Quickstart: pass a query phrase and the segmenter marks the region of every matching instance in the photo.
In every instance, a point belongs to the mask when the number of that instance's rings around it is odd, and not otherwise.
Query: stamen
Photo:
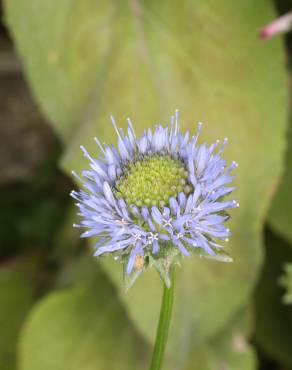
[[[73,169],[71,172],[74,177],[78,179],[81,183],[84,183],[84,181]]]
[[[119,131],[116,124],[115,120],[113,116],[110,116],[111,121],[114,128],[117,134],[118,138],[122,141],[122,139]]]
[[[134,128],[132,122],[130,118],[127,118],[127,120],[128,124],[131,129],[133,135],[136,139],[136,136]]]
[[[152,244],[154,240],[158,240],[158,233],[154,233],[150,232],[149,234],[150,234],[147,238],[148,244]]]
[[[94,139],[102,153],[105,154],[106,154],[104,149],[102,145],[96,136]]]
[[[167,220],[165,219],[163,219],[163,227],[167,227],[168,226],[172,227],[172,222],[171,224],[172,220],[171,218]]]
[[[177,108],[175,111],[175,135],[177,135],[179,128],[179,112]]]
[[[118,225],[123,226],[127,225],[129,223],[123,218],[121,219],[115,220],[115,221]]]

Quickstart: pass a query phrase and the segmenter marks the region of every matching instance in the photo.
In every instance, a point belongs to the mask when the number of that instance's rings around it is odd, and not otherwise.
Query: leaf
[[[291,226],[292,212],[292,198],[291,194],[292,186],[292,174],[291,170],[292,166],[292,124],[290,119],[290,126],[288,135],[286,140],[287,150],[285,158],[285,170],[282,177],[281,181],[274,198],[268,215],[268,219],[271,225],[275,231],[279,233],[288,240],[292,243],[292,230]]]
[[[39,303],[33,310],[27,322],[21,339],[20,354],[20,370],[49,370],[80,369],[84,370],[127,369],[146,369],[149,359],[146,351],[147,347],[144,342],[131,325],[121,305],[116,298],[114,289],[97,269],[89,264],[87,268],[94,271],[90,279],[81,279],[80,283],[68,289],[50,294]]]
[[[189,360],[189,365],[186,366],[186,370],[235,370],[257,370],[257,365],[256,354],[252,347],[248,343],[246,329],[248,322],[247,312],[242,312],[235,317],[222,332],[218,333],[215,337],[210,339],[205,345],[194,349]]]
[[[16,272],[2,269],[0,272],[0,295],[1,299],[0,310],[0,370],[12,370],[16,369],[16,351],[19,333],[23,322],[28,313],[33,303],[32,290],[28,282],[24,280],[20,274]]]
[[[257,287],[255,293],[256,322],[255,333],[255,341],[261,348],[271,356],[275,358],[289,368],[292,364],[291,350],[292,346],[292,311],[291,306],[283,305],[283,295],[284,291],[279,284],[279,278],[283,272],[283,264],[292,261],[292,254],[291,247],[281,239],[270,232],[266,232],[266,261]]]
[[[235,160],[240,163],[237,182],[238,190],[236,194],[241,204],[240,209],[233,212],[230,227],[233,233],[229,250],[235,262],[227,264],[193,258],[184,260],[177,274],[175,307],[168,351],[183,357],[193,343],[201,343],[221,329],[239,307],[246,302],[255,282],[262,259],[261,240],[262,227],[272,194],[279,178],[284,147],[286,89],[281,42],[276,39],[266,44],[260,44],[257,38],[258,28],[273,17],[272,5],[262,0],[237,2],[228,0],[223,3],[212,0],[201,2],[141,2],[134,0],[129,2],[48,0],[28,0],[24,3],[16,0],[6,0],[6,19],[24,62],[27,74],[36,97],[64,142],[65,150],[62,165],[69,172],[72,168],[79,170],[89,165],[79,152],[79,145],[83,144],[94,153],[98,153],[92,137],[99,136],[101,140],[115,141],[108,117],[114,113],[118,122],[124,122],[128,115],[132,116],[138,132],[160,120],[166,121],[175,108],[180,107],[182,126],[194,133],[194,120],[203,120],[207,125],[201,139],[211,141],[228,136],[231,142],[225,154],[228,160]],[[132,320],[143,335],[153,342],[161,297],[161,283],[155,272],[148,269],[126,295],[122,286],[122,267],[105,258],[103,265],[113,280]]]
[[[286,304],[292,304],[292,263],[286,263],[284,266],[284,274],[280,277],[279,282],[279,283],[285,290],[286,291],[283,297],[283,302]]]

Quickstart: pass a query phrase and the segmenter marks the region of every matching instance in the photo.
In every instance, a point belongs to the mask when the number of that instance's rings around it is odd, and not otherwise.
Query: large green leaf
[[[1,302],[0,307],[0,370],[12,370],[16,369],[16,365],[17,357],[16,353],[19,334],[24,320],[28,313],[28,312],[32,305],[33,300],[32,293],[32,289],[28,281],[24,280],[23,276],[16,272],[6,269],[2,269],[0,272],[0,297]]]
[[[175,354],[183,357],[193,343],[199,343],[217,332],[247,298],[255,281],[261,261],[261,230],[271,195],[280,175],[286,117],[285,112],[286,97],[282,50],[278,39],[261,45],[256,37],[259,27],[273,17],[272,5],[263,0],[235,2],[231,0],[220,2],[212,0],[198,2],[190,1],[117,1],[29,0],[25,2],[6,0],[6,19],[23,60],[34,93],[65,143],[63,167],[67,170],[84,168],[87,164],[80,154],[79,147],[81,143],[93,151],[97,150],[93,140],[93,136],[112,141],[113,133],[107,116],[114,114],[120,123],[128,115],[132,116],[138,131],[161,120],[165,121],[176,107],[182,110],[182,126],[194,132],[193,120],[202,120],[207,122],[203,138],[209,141],[226,136],[230,137],[230,145],[226,152],[227,159],[240,162],[237,196],[242,207],[234,212],[231,226],[233,234],[230,250],[235,260],[233,265],[195,259],[185,261],[177,273],[176,296],[169,348]],[[126,296],[121,286],[121,266],[108,260],[103,264],[115,283],[132,319],[146,337],[153,340],[160,302],[161,284],[154,271],[147,271]]]
[[[76,369],[89,370],[125,369],[130,370],[146,369],[149,361],[145,343],[134,330],[123,309],[117,299],[113,288],[99,271],[88,264],[87,268],[91,271],[91,278],[81,279],[80,283],[73,287],[56,293],[52,293],[41,301],[33,310],[24,328],[20,348],[20,370],[72,370]]]

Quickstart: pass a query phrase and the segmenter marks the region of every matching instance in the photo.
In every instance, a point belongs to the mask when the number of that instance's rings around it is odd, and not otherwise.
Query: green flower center
[[[192,186],[187,182],[188,174],[182,162],[179,160],[174,159],[169,156],[154,155],[152,156],[129,164],[124,171],[123,175],[117,180],[114,191],[117,198],[123,198],[128,204],[132,204],[139,207],[144,206],[163,206],[167,204],[170,197],[177,197],[180,192],[188,194],[192,191]]]

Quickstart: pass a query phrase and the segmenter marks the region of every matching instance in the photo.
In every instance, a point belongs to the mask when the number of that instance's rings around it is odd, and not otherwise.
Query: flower
[[[84,188],[79,191],[72,191],[71,195],[76,200],[82,219],[78,227],[87,228],[82,237],[98,237],[95,246],[95,255],[112,254],[124,263],[126,277],[134,273],[136,277],[149,264],[155,266],[167,284],[169,284],[169,269],[173,263],[183,256],[189,256],[193,253],[227,261],[232,260],[223,253],[220,242],[229,240],[230,230],[223,224],[229,217],[226,210],[240,206],[235,200],[225,200],[225,196],[235,189],[229,185],[234,177],[230,172],[239,165],[233,161],[228,167],[221,155],[227,139],[219,146],[219,140],[209,146],[205,143],[198,146],[197,142],[202,124],[198,124],[197,134],[191,137],[189,132],[182,134],[179,125],[177,110],[169,126],[158,125],[153,129],[145,130],[141,137],[137,137],[129,118],[127,133],[118,129],[112,117],[112,122],[118,138],[118,146],[101,145],[99,140],[94,138],[100,150],[98,157],[94,158],[81,146],[83,152],[90,162],[90,169],[82,171],[82,178],[73,172],[82,183]]]
[[[267,25],[262,28],[260,32],[260,38],[264,40],[269,39],[274,36],[281,33],[285,33],[291,30],[292,28],[292,12],[289,12],[277,18]]]

